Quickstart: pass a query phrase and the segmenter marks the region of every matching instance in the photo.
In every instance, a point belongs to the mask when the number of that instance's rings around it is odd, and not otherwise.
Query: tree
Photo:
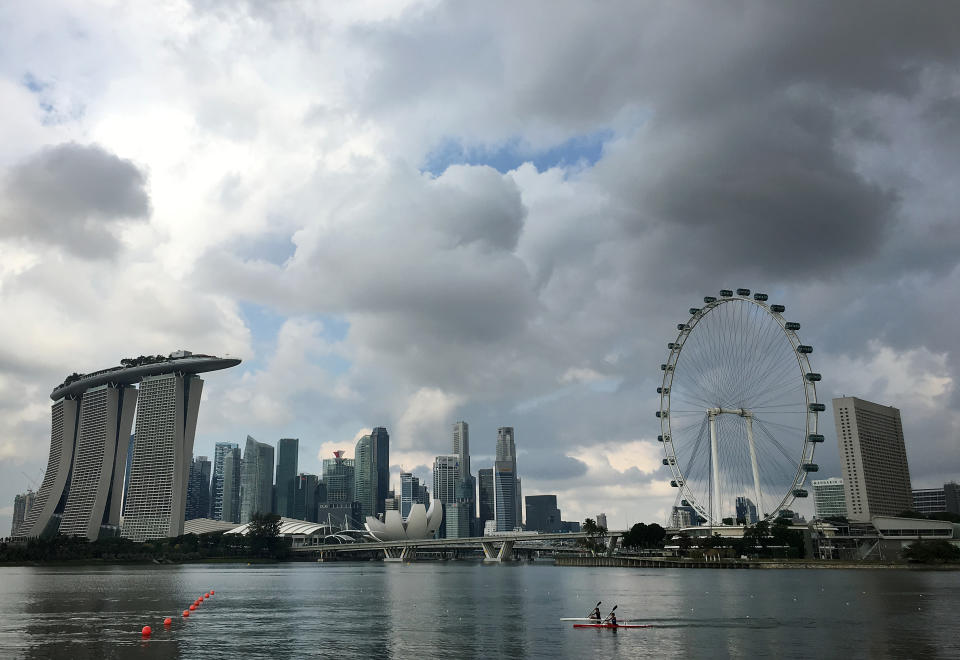
[[[280,515],[269,513],[253,513],[248,529],[247,540],[252,553],[262,556],[270,556],[277,557],[283,554],[284,545],[280,535]]]
[[[960,548],[943,539],[921,540],[913,543],[903,551],[903,557],[909,561],[924,563],[933,563],[960,562]]]
[[[625,547],[655,548],[662,547],[666,534],[665,529],[655,522],[649,525],[641,522],[633,525],[629,532],[624,536],[622,542]]]
[[[579,544],[586,547],[593,553],[601,552],[605,550],[605,545],[603,542],[603,537],[606,533],[606,528],[597,524],[594,519],[586,518],[580,530],[587,534],[588,538],[580,539]]]

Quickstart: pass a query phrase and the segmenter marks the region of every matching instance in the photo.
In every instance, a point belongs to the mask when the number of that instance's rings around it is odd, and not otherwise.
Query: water
[[[955,616],[960,609],[960,573],[890,570],[710,570],[553,567],[545,564],[491,565],[463,562],[427,562],[405,565],[371,562],[318,564],[59,567],[0,567],[0,658],[280,658],[336,656],[342,658],[524,657],[577,658],[812,658],[959,658],[960,648]],[[586,615],[602,598],[604,614],[616,603],[621,618],[640,618],[654,627],[617,631],[574,628],[559,617]],[[210,588],[217,593],[186,621],[177,614]],[[144,624],[154,627],[153,637],[144,642],[138,633]],[[163,630],[163,616],[174,616],[172,629]]]

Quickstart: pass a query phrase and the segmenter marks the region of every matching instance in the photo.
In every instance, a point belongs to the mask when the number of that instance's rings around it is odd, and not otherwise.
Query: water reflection
[[[147,658],[262,658],[334,655],[341,658],[478,657],[601,657],[646,658],[675,657],[960,657],[952,613],[960,607],[960,572],[785,570],[778,571],[648,570],[601,568],[561,568],[544,565],[484,565],[468,562],[424,562],[407,564],[345,563],[329,564],[232,565],[0,568],[0,657]],[[561,616],[585,616],[599,599],[605,614],[616,603],[621,619],[640,619],[654,627],[622,630],[574,629]],[[175,615],[212,587],[218,592],[186,621]],[[143,624],[153,626],[154,636],[145,643],[138,633]],[[176,617],[170,630],[162,629],[163,616]]]

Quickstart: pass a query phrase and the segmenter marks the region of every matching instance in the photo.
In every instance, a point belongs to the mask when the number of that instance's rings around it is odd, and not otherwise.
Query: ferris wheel
[[[825,439],[817,432],[818,416],[826,407],[816,399],[816,384],[822,377],[810,368],[811,346],[801,343],[798,333],[801,324],[784,320],[785,306],[767,303],[768,295],[739,289],[720,291],[719,297],[706,296],[702,308],[690,308],[690,319],[678,325],[678,337],[668,344],[669,358],[661,367],[660,408],[656,413],[661,425],[660,441],[664,449],[663,464],[669,466],[673,476],[671,486],[678,488],[681,509],[714,526],[732,522],[740,524],[772,519],[796,499],[809,495],[803,486],[807,473],[819,471],[813,460],[814,448]]]

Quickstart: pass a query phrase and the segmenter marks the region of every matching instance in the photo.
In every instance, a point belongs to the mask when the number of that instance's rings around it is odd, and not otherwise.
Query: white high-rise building
[[[198,375],[174,373],[145,377],[141,383],[136,419],[136,437],[127,504],[122,530],[122,536],[138,541],[183,535],[183,528],[188,480],[203,381]]]
[[[816,518],[839,517],[847,517],[846,499],[843,479],[833,477],[826,479],[811,481],[814,496],[815,514]]]
[[[86,390],[82,395],[70,486],[59,528],[61,535],[82,536],[94,541],[99,537],[101,525],[114,529],[113,534],[119,529],[124,476],[130,435],[137,398],[137,389],[131,386],[103,385]]]
[[[833,398],[833,409],[844,482],[846,506],[849,519],[857,521],[868,521],[875,516],[895,516],[912,508],[912,491],[900,413],[897,408],[881,405],[853,397]]]

